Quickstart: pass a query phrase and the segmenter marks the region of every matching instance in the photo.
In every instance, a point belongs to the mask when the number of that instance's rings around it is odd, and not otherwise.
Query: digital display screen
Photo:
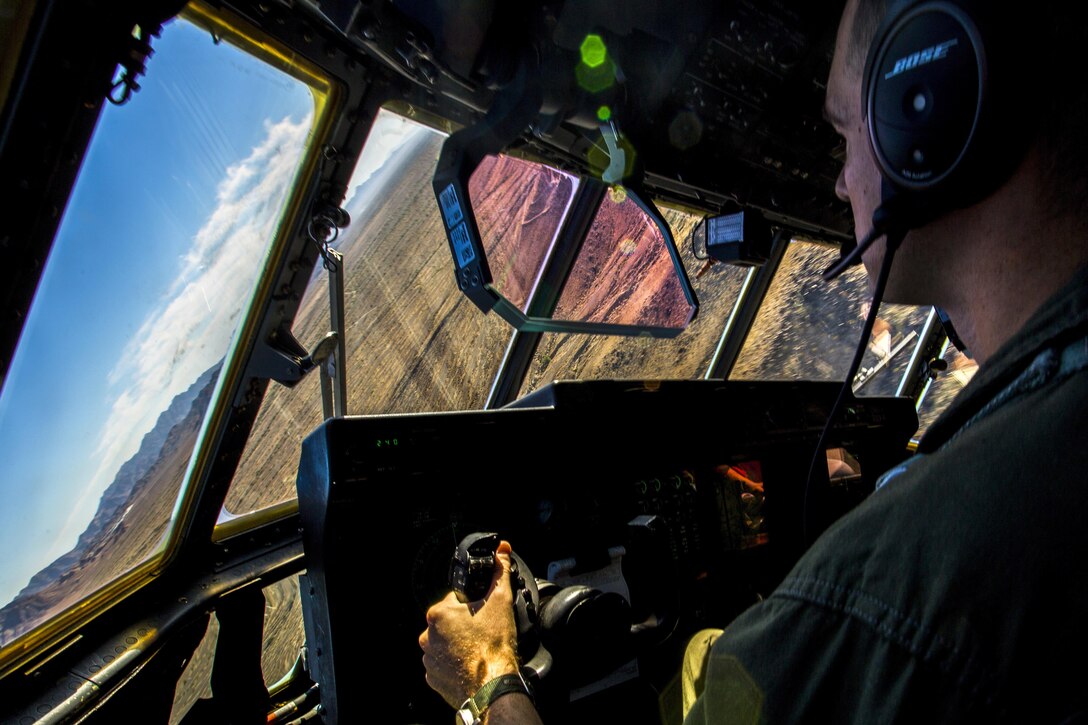
[[[841,484],[860,479],[862,474],[860,462],[850,452],[843,448],[833,448],[827,450],[828,479],[833,484]]]
[[[758,459],[718,466],[714,470],[718,478],[722,534],[725,543],[735,549],[749,548],[768,542],[765,517],[763,512],[765,500],[762,465]]]
[[[743,213],[729,215],[712,218],[708,220],[708,233],[707,242],[708,246],[712,246],[740,241],[744,239],[743,220]]]

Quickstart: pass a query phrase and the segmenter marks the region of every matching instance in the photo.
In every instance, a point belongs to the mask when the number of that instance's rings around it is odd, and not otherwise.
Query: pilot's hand
[[[496,566],[490,589],[482,601],[460,603],[453,592],[429,609],[426,616],[428,627],[419,637],[428,685],[442,696],[455,709],[492,678],[518,672],[516,652],[517,633],[513,615],[513,596],[510,583],[510,543],[501,541],[496,551]]]

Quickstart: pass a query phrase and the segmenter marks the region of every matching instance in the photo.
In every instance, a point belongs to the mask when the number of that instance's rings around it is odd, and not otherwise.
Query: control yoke
[[[524,679],[535,687],[558,665],[556,677],[567,687],[574,687],[594,681],[637,655],[639,651],[661,641],[670,634],[676,618],[657,613],[650,622],[633,623],[632,608],[626,598],[614,592],[605,592],[583,585],[561,587],[554,583],[534,578],[526,563],[516,553],[511,552],[511,585],[514,595],[514,617],[518,634],[518,650],[525,662],[521,669]],[[466,536],[456,548],[450,564],[449,582],[459,601],[466,603],[485,598],[491,584],[499,538],[498,533],[477,533]]]

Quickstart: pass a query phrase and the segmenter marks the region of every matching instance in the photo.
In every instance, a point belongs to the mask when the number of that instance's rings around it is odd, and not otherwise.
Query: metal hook
[[[133,81],[127,74],[112,85],[109,93],[107,93],[107,99],[113,104],[117,106],[123,106],[130,100],[134,91],[139,89],[139,84]],[[122,89],[120,96],[117,96],[118,87]]]
[[[347,226],[350,222],[350,217],[346,211],[338,207],[327,207],[314,215],[309,222],[307,229],[308,236],[317,245],[323,260],[325,270],[333,271],[337,270],[337,263],[330,253],[330,247],[338,238],[340,229]]]
[[[330,254],[330,245],[338,239],[339,229],[329,217],[324,215],[316,215],[310,220],[307,231],[310,238],[317,245],[322,258],[325,269],[331,271],[336,270],[336,264]]]
[[[146,72],[146,63],[154,52],[150,41],[150,37],[159,37],[161,30],[161,25],[156,25],[148,32],[144,31],[146,26],[141,22],[134,26],[131,35],[128,40],[128,46],[125,57],[120,61],[121,71],[120,79],[113,83],[106,97],[114,105],[121,106],[127,103],[135,92],[141,90],[137,79]]]

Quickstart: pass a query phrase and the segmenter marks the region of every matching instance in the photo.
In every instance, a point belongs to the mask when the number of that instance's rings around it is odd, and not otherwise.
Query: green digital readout
[[[387,438],[383,439],[375,439],[375,447],[378,448],[396,447],[399,446],[399,442],[398,438]]]

